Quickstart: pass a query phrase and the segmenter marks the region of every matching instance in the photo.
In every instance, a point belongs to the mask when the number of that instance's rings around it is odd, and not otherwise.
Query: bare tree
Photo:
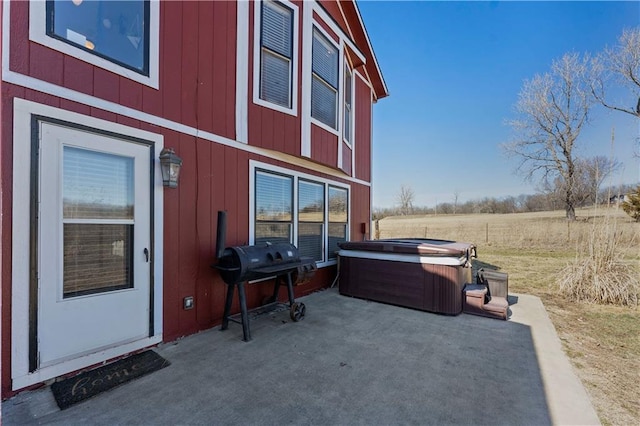
[[[454,190],[453,199],[453,214],[456,214],[460,193],[461,192],[457,189]]]
[[[582,58],[576,53],[564,54],[561,59],[553,61],[550,72],[535,76],[530,80],[526,80],[520,92],[516,108],[518,117],[509,123],[515,132],[514,140],[504,146],[505,152],[520,159],[517,169],[528,180],[540,179],[544,182],[552,182],[559,178],[564,182],[564,204],[567,220],[575,220],[575,197],[574,190],[576,167],[574,149],[579,135],[588,118],[589,111],[594,102],[587,80],[588,58]]]
[[[615,159],[611,159],[604,156],[597,156],[593,157],[576,159],[575,164],[574,185],[573,190],[576,206],[582,206],[597,203],[600,189],[605,179],[621,167],[621,163]],[[564,180],[557,176],[553,185],[546,188],[548,193],[554,194],[561,200],[566,191],[566,184]]]
[[[594,203],[598,202],[597,196],[604,181],[611,175],[619,170],[622,165],[618,160],[604,156],[593,156],[579,161],[579,181],[584,190],[583,198]]]
[[[415,195],[413,190],[410,186],[402,185],[398,194],[397,199],[399,205],[400,213],[403,215],[407,215],[412,213],[413,207],[413,203]]]
[[[626,113],[636,117],[640,119],[640,27],[624,30],[618,41],[618,45],[612,48],[607,48],[592,60],[592,67],[591,88],[594,96],[602,105],[610,109]],[[612,99],[611,86],[619,86],[624,88],[626,92],[622,99]]]
[[[625,29],[618,40],[618,44],[612,48],[607,48],[592,60],[591,79],[592,92],[598,102],[609,109],[626,113],[640,119],[640,26],[630,29]],[[623,87],[622,98],[614,99],[611,93],[613,87]],[[640,158],[640,138],[638,136],[635,156]]]

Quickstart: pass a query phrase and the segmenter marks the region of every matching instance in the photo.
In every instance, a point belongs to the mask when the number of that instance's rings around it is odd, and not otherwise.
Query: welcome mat
[[[85,372],[73,377],[52,384],[51,388],[58,406],[63,410],[77,403],[132,380],[170,365],[168,361],[152,351],[147,351],[133,355],[97,369]]]

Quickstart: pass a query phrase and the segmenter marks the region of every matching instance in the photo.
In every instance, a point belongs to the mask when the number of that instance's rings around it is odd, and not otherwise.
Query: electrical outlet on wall
[[[189,310],[193,308],[194,306],[194,297],[192,296],[188,296],[183,299],[183,309],[185,310]]]

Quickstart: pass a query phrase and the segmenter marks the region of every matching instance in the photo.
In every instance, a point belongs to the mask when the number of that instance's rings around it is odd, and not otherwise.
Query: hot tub
[[[474,244],[434,239],[386,239],[388,240],[356,241],[340,243],[339,259],[340,259],[339,288],[340,294],[431,312],[456,315],[462,311],[462,291],[464,284],[472,282],[471,261],[477,254]]]

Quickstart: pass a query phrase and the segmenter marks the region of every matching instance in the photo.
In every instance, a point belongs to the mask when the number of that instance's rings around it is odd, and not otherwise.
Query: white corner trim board
[[[249,22],[249,5],[247,1],[239,1],[237,4],[237,41],[236,64],[236,141],[243,143],[248,143],[248,76]]]

